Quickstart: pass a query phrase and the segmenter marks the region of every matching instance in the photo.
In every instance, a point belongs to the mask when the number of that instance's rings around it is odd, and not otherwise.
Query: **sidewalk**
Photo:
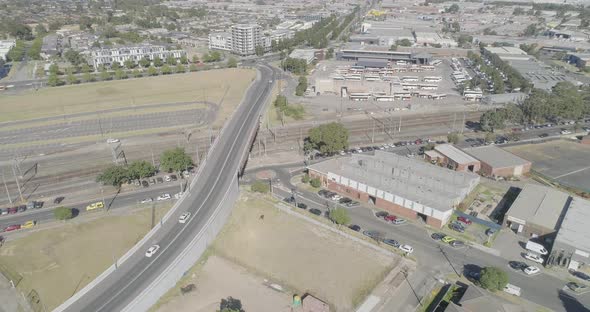
[[[23,295],[16,289],[11,286],[8,280],[4,276],[0,274],[0,312],[28,312],[32,311],[28,303]]]

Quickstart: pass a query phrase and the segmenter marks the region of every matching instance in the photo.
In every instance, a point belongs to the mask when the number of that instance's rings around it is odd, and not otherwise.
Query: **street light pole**
[[[5,187],[6,191],[9,201],[10,205],[11,204],[13,203],[11,197],[9,193],[9,188],[8,190],[7,184],[5,180],[4,173],[4,171],[2,171],[2,177],[3,183]]]

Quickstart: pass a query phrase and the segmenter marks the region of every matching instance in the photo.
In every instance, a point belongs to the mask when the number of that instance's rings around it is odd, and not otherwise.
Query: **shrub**
[[[321,182],[319,178],[314,178],[310,180],[310,182],[311,186],[315,188],[319,188],[321,186]]]
[[[54,212],[54,217],[58,220],[67,220],[72,218],[73,216],[72,209],[70,208],[62,207],[58,207],[54,209],[53,214]]]

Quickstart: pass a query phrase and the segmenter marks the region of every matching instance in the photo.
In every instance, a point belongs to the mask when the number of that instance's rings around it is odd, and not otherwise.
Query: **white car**
[[[164,194],[163,194],[157,197],[157,200],[160,201],[171,199],[171,198],[170,194],[166,193]]]
[[[183,194],[183,192],[178,192],[180,193],[176,193],[174,196],[175,199],[180,199],[180,198]]]
[[[540,272],[540,269],[538,267],[534,266],[530,266],[524,269],[524,273],[528,275],[536,274],[536,273]]]
[[[524,258],[525,258],[529,260],[542,264],[544,261],[544,260],[541,256],[531,253],[526,253],[525,255],[524,253]]]
[[[406,253],[411,254],[413,251],[413,247],[409,245],[404,244],[399,247],[399,249]]]
[[[334,195],[330,198],[334,201],[336,201],[341,199],[343,197],[337,194],[335,195]]]
[[[167,175],[167,176],[164,177],[164,179],[166,182],[170,182],[171,181],[171,177]]]
[[[108,138],[106,142],[110,144],[113,143],[117,143],[121,141],[118,139],[112,138]]]
[[[567,130],[562,130],[561,133],[563,135],[568,135],[572,133],[571,131]]]
[[[140,202],[143,203],[148,203],[153,201],[153,199],[151,198],[148,198],[144,199]]]
[[[182,214],[179,218],[179,223],[183,224],[187,222],[186,221],[190,218],[191,214],[190,212],[186,212]]]
[[[160,246],[158,245],[152,245],[146,252],[146,257],[151,257],[159,250]]]

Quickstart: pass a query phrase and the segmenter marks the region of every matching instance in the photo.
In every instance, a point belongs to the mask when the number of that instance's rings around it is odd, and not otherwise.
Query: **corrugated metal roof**
[[[485,146],[464,149],[464,151],[473,156],[481,161],[486,163],[494,168],[499,168],[516,167],[516,166],[529,164],[530,162],[515,155],[498,147],[493,145]]]
[[[561,214],[568,204],[569,195],[563,192],[547,187],[535,184],[526,184],[508,211],[506,215],[537,225],[542,226],[548,229],[552,229],[557,230],[557,224]]]
[[[443,144],[435,146],[435,150],[442,154],[448,158],[459,164],[466,164],[476,162],[478,162],[478,160],[452,145],[453,144]]]
[[[574,197],[569,207],[555,241],[560,242],[584,251],[590,253],[590,201],[575,197]]]

